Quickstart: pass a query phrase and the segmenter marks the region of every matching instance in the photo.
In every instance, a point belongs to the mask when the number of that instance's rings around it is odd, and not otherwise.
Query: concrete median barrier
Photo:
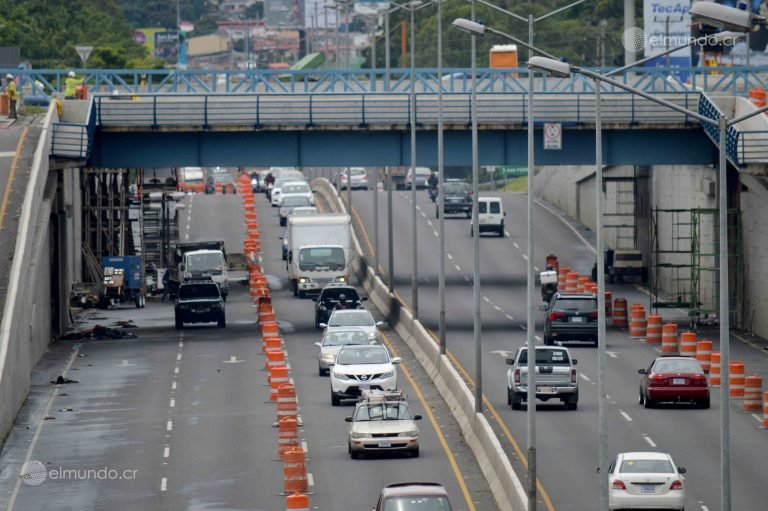
[[[450,408],[460,427],[465,440],[472,450],[492,491],[499,508],[505,511],[527,509],[526,493],[498,439],[485,416],[475,412],[475,401],[473,393],[446,355],[440,355],[438,345],[419,320],[414,320],[411,313],[398,298],[389,293],[387,286],[367,263],[365,255],[353,231],[353,243],[357,256],[353,265],[353,270],[361,282],[371,302],[388,320],[397,333],[406,343],[429,375],[439,392]],[[337,192],[325,178],[313,180],[313,186],[334,212],[347,212]]]

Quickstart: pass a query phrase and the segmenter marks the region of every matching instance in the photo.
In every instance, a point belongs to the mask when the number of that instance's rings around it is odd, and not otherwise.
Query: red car
[[[663,356],[655,359],[650,365],[648,369],[641,369],[637,372],[643,375],[639,390],[639,403],[649,408],[660,402],[690,402],[706,409],[710,407],[710,390],[706,373],[695,359],[689,357],[673,356]]]

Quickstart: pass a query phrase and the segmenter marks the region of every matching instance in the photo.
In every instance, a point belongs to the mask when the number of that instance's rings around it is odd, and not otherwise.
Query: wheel
[[[226,326],[226,316],[222,314],[218,320],[217,322],[217,326],[220,328],[225,328]]]
[[[640,405],[644,405],[645,399],[642,390],[640,390],[638,396],[638,404]]]
[[[564,400],[564,404],[567,410],[576,410],[578,406],[578,397],[579,399],[578,392],[577,393],[570,397],[566,400]]]
[[[139,309],[140,307],[141,309],[141,299],[140,295],[136,295],[134,298],[135,308]]]
[[[301,299],[305,298],[306,294],[306,292],[302,290],[298,290],[297,296]]]
[[[576,410],[578,406],[577,402],[569,402],[565,403],[566,410]]]
[[[293,292],[294,297],[297,297],[298,295],[298,286],[296,282],[295,281],[291,281],[290,287]]]
[[[328,374],[328,371],[323,369],[322,367],[318,366],[318,372],[319,376],[324,376]]]
[[[419,447],[416,447],[416,448],[410,451],[410,456],[413,458],[418,458],[420,454],[420,452]]]
[[[648,396],[644,396],[644,403],[643,403],[645,408],[653,408],[654,404],[653,400],[651,400]]]
[[[521,410],[522,397],[516,393],[509,389],[508,390],[508,402],[513,410]]]
[[[699,407],[703,409],[709,409],[710,407],[710,398],[708,395],[706,398],[698,403]]]
[[[287,254],[284,252],[283,252],[281,257],[283,261],[286,261],[287,259]]]
[[[439,219],[440,217],[440,213],[439,209],[436,209],[435,217]]]
[[[360,457],[360,453],[352,450],[350,445],[348,448],[348,450],[349,454],[352,459],[359,459]]]
[[[468,219],[472,217],[472,212],[467,210],[466,215]]]
[[[180,330],[181,329],[183,328],[183,321],[178,315],[176,316],[175,317],[175,328]]]
[[[341,400],[339,396],[335,392],[331,391],[331,402],[332,406],[338,406],[341,404]]]
[[[498,236],[503,238],[505,235],[504,231],[504,227],[502,225],[498,230]]]
[[[471,226],[470,233],[470,237],[474,237],[474,232],[472,227]]]
[[[283,217],[281,217],[280,220],[280,226],[286,226],[287,223],[287,219]]]
[[[545,345],[552,345],[552,341],[551,337],[545,334],[543,337],[544,346]]]

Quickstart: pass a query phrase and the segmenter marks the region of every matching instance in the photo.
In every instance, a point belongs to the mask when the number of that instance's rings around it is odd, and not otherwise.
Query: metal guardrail
[[[410,90],[410,69],[391,69],[388,80],[384,69],[275,71],[267,70],[145,70],[134,69],[114,70],[92,69],[74,71],[85,79],[85,84],[92,93],[112,93],[115,89],[120,94],[153,93],[270,93],[274,94],[297,93],[337,93],[406,92]],[[692,90],[725,92],[745,96],[750,88],[768,88],[768,66],[747,67],[707,67],[672,68],[654,67],[633,69],[615,78],[647,92],[668,92]],[[48,96],[54,93],[63,93],[68,69],[1,69],[2,74],[11,73],[17,77],[20,90],[26,94]],[[415,73],[416,91],[421,92],[436,92],[441,85],[446,92],[469,92],[471,85],[471,70],[462,68],[444,68],[442,76],[433,68],[418,68]],[[527,90],[528,68],[503,70],[486,68],[477,70],[479,92],[488,93],[523,92]],[[588,92],[594,90],[594,82],[579,74],[574,74],[571,78],[536,77],[537,89],[547,92]],[[593,68],[601,73],[610,68]]]
[[[277,96],[272,94],[203,94],[197,95],[175,94],[136,95],[131,97],[99,96],[94,98],[97,124],[102,127],[166,127],[181,126],[206,128],[220,126],[315,126],[342,125],[372,129],[387,129],[396,125],[408,125],[411,97],[408,93],[367,93],[305,94],[296,93]],[[629,125],[653,124],[698,123],[694,119],[634,95],[623,93],[608,93],[603,95],[603,122]],[[571,125],[589,124],[595,121],[595,107],[592,94],[539,93],[535,95],[535,123],[556,122]],[[478,120],[481,125],[506,125],[527,124],[527,95],[518,93],[502,94],[479,94],[477,98]],[[443,100],[443,120],[448,125],[468,125],[471,121],[471,97],[469,93],[445,93]],[[437,123],[438,111],[437,95],[416,93],[416,121],[418,125],[433,125]],[[701,93],[693,92],[659,93],[662,98],[689,109],[695,109]]]
[[[91,101],[87,115],[85,124],[75,123],[67,123],[61,122],[52,124],[51,155],[56,157],[80,159],[88,159],[91,153],[96,127],[97,112],[95,103]]]
[[[734,150],[734,158],[739,166],[745,166],[751,164],[760,164],[764,165],[768,164],[768,131],[743,131],[737,130],[735,135]]]

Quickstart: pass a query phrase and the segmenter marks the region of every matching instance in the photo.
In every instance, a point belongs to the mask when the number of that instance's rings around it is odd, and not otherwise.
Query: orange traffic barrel
[[[290,417],[285,417],[278,420],[278,457],[283,458],[285,452],[291,449],[299,447],[298,428],[297,429],[298,422],[296,418]]]
[[[272,310],[272,306],[271,297],[262,297],[259,301],[258,306],[258,310],[259,312],[266,311],[270,311]]]
[[[287,366],[283,365],[281,366],[274,366],[270,368],[269,373],[270,397],[270,401],[277,402],[278,396],[278,390],[281,385],[289,382],[289,375]]]
[[[764,89],[754,88],[750,89],[748,93],[749,101],[758,108],[766,106],[766,92]]]
[[[546,258],[546,265],[553,268],[554,271],[558,272],[559,268],[559,264],[558,257],[555,255],[550,254]]]
[[[687,331],[680,334],[680,352],[681,356],[696,357],[696,333],[691,331]]]
[[[762,377],[758,375],[751,375],[745,378],[745,386],[743,406],[743,411],[751,412],[752,411],[759,411],[762,407],[761,396],[762,398]]]
[[[719,351],[717,352],[712,352],[711,355],[710,381],[710,385],[714,387],[719,387],[721,384],[721,355]]]
[[[578,274],[575,272],[570,272],[566,275],[565,292],[568,293],[576,293],[578,284]]]
[[[308,482],[306,470],[304,452],[299,448],[294,448],[286,451],[283,456],[284,466],[284,489],[285,493],[301,492],[304,493],[308,490]]]
[[[762,427],[767,428],[768,428],[768,391],[766,391],[763,395],[763,416]]]
[[[571,270],[567,267],[560,267],[558,270],[558,289],[564,291],[565,291],[566,287],[567,275]]]
[[[289,495],[286,497],[287,511],[310,511],[309,502],[309,497],[298,492],[294,492],[293,495]]]
[[[696,358],[699,363],[704,370],[710,370],[711,368],[712,342],[707,340],[703,340],[696,343]]]
[[[677,324],[669,322],[662,326],[662,344],[661,351],[663,355],[678,355],[678,343]]]
[[[223,184],[219,182],[218,182],[216,183],[215,184],[215,193],[218,194],[222,194],[224,189],[223,186]]]
[[[280,366],[285,365],[286,355],[285,351],[281,349],[272,349],[266,351],[266,355],[265,368],[268,369],[275,366]]]
[[[635,305],[632,305],[632,307],[629,328],[629,338],[646,338],[647,322],[644,307]]]
[[[606,310],[605,312],[606,318],[612,317],[613,313],[612,304],[612,292],[607,290],[604,292],[605,302],[605,306]]]
[[[647,321],[646,342],[649,344],[660,344],[662,341],[662,315],[654,315],[652,314],[647,316]]]
[[[745,388],[745,367],[743,362],[736,361],[728,363],[730,373],[729,378],[730,387],[729,392],[729,397],[743,397]]]
[[[281,350],[283,346],[283,342],[281,337],[276,336],[264,336],[262,340],[263,340],[263,352],[266,353],[273,350]]]
[[[613,311],[613,316],[612,325],[615,327],[623,328],[627,327],[627,303],[626,299],[622,298],[617,298],[614,300]]]
[[[581,294],[588,293],[587,286],[589,283],[589,277],[583,276],[578,276],[577,279],[576,289],[576,293]]]
[[[279,330],[277,321],[266,321],[259,324],[262,335],[277,335]]]
[[[276,316],[274,312],[270,310],[271,311],[267,311],[259,312],[259,317],[258,319],[259,323],[269,321],[276,321]]]
[[[283,418],[286,417],[296,418],[298,413],[298,404],[294,385],[287,383],[289,384],[284,384],[278,387],[277,412],[277,417],[278,421]]]

